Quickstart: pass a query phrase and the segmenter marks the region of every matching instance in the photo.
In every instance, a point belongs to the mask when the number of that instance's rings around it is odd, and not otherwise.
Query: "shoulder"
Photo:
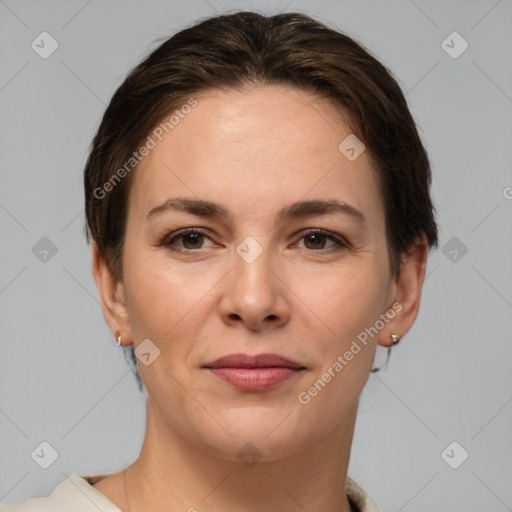
[[[370,497],[356,482],[349,477],[347,477],[346,486],[346,490],[348,498],[352,506],[359,512],[381,512],[374,501]]]
[[[91,484],[107,475],[87,475],[81,476],[74,473],[62,481],[58,485],[49,496],[28,499],[20,502],[9,504],[0,504],[0,512],[69,512],[71,509],[74,512],[98,512],[99,509],[103,512],[120,512],[122,511],[91,485]]]

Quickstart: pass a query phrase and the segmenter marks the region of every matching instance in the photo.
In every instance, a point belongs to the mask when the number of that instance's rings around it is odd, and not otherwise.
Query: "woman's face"
[[[367,336],[366,344],[359,341],[364,330],[373,326],[393,306],[397,285],[390,275],[385,233],[384,209],[367,151],[359,155],[339,144],[352,133],[328,103],[320,103],[306,92],[257,88],[243,93],[214,91],[196,98],[199,103],[165,134],[137,168],[130,194],[123,262],[124,278],[121,288],[126,307],[126,328],[137,347],[148,338],[161,352],[157,358],[147,341],[144,349],[149,365],[138,363],[141,376],[161,424],[202,449],[235,461],[238,450],[250,440],[268,461],[314,444],[340,426],[356,405],[373,363],[378,336]],[[298,363],[302,370],[263,370],[227,370],[216,373],[205,365],[229,354],[252,354],[274,353]],[[198,203],[194,213],[178,207],[158,208],[175,198],[187,198],[189,206],[201,200],[225,212],[226,216],[213,215],[214,210]],[[319,201],[349,205],[355,210],[319,207]],[[200,234],[177,233],[192,227]],[[235,381],[222,380],[222,375],[234,376]],[[343,357],[352,348],[352,358]]]

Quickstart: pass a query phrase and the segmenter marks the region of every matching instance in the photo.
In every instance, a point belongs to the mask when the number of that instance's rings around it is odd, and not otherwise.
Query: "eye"
[[[329,251],[329,252],[341,250],[343,248],[348,248],[348,244],[346,241],[330,232],[320,229],[312,229],[302,234],[301,239],[304,239],[306,248],[313,250],[313,252],[325,251]],[[330,240],[335,244],[334,247],[325,249],[325,240]]]
[[[189,228],[171,234],[167,236],[160,242],[159,246],[178,252],[197,252],[197,250],[202,248],[204,238],[209,238],[204,231],[194,228]],[[182,238],[183,247],[177,247],[174,243]]]

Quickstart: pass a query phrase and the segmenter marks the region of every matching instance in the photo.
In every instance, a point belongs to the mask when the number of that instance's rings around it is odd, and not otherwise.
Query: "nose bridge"
[[[236,247],[234,258],[234,275],[235,283],[245,288],[245,294],[256,295],[261,299],[275,291],[272,281],[272,273],[269,268],[272,263],[271,251],[269,237],[258,236],[258,240],[253,236],[247,236]],[[269,297],[265,297],[268,301]]]
[[[262,327],[264,321],[272,320],[274,325],[288,319],[288,309],[286,299],[283,295],[285,288],[281,285],[274,269],[276,263],[268,236],[258,235],[245,237],[236,247],[232,257],[233,269],[223,293],[221,310],[226,322],[235,319],[244,321],[250,329],[258,329]]]

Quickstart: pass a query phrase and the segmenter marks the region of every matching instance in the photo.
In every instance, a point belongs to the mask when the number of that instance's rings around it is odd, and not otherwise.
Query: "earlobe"
[[[422,288],[425,277],[426,266],[429,246],[426,236],[423,234],[417,237],[408,255],[404,257],[399,276],[395,278],[394,289],[396,292],[394,301],[400,305],[400,309],[396,308],[396,314],[392,321],[381,332],[379,336],[379,344],[386,346],[392,345],[391,335],[394,334],[401,338],[410,330],[418,315],[421,299]]]
[[[128,313],[126,307],[124,286],[121,280],[114,276],[108,266],[95,241],[92,241],[92,270],[98,291],[101,305],[104,317],[115,339],[122,335],[123,339],[123,345],[130,345],[131,333],[129,322]]]

